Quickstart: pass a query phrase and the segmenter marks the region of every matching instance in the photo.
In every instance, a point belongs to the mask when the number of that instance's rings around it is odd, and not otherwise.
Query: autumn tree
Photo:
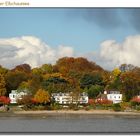
[[[93,62],[88,61],[86,58],[80,57],[76,58],[70,57],[63,57],[65,58],[61,58],[57,61],[55,66],[56,66],[59,72],[65,74],[65,75],[69,75],[74,73],[78,73],[89,72],[96,70],[100,71],[104,70],[99,66],[97,65]]]
[[[16,72],[10,71],[6,74],[5,78],[6,82],[6,86],[8,93],[12,90],[16,90],[20,84],[24,81],[27,81],[29,77],[28,76],[26,73],[19,71],[14,71]]]
[[[0,65],[0,74],[5,75],[8,71],[9,70],[5,68]]]
[[[108,83],[105,88],[107,90],[120,90],[121,88],[121,82],[120,78],[121,72],[119,68],[115,68],[110,74],[110,78]]]
[[[120,77],[118,76],[121,74],[121,70],[119,68],[115,68],[112,72],[113,79],[114,78]]]
[[[131,71],[130,71],[123,73],[120,77],[122,84],[122,91],[124,95],[125,98],[123,99],[126,101],[128,101],[132,98],[137,95],[139,95],[140,91],[140,75]]]
[[[6,84],[4,76],[1,74],[0,75],[0,96],[2,96],[6,94]]]
[[[31,107],[32,103],[32,98],[34,98],[30,95],[25,95],[23,96],[22,97],[22,98],[17,100],[17,103],[20,105],[25,105],[27,107]]]
[[[29,64],[20,64],[22,65],[18,65],[13,69],[10,71],[19,71],[24,72],[29,74],[31,72],[31,68]]]
[[[10,98],[5,96],[0,96],[0,104],[5,105],[10,104]]]
[[[39,89],[34,96],[34,100],[38,103],[42,104],[46,104],[50,102],[50,96],[48,92],[42,89]]]
[[[44,74],[49,73],[53,73],[53,66],[50,64],[43,64],[40,69],[41,69],[42,73]]]

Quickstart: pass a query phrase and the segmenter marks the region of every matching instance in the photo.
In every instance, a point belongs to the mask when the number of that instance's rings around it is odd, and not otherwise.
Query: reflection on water
[[[106,116],[100,115],[70,115],[66,114],[66,115],[51,116],[43,115],[31,115],[7,117],[0,117],[0,132],[35,132],[33,133],[40,132],[46,132],[44,133],[55,132],[53,133],[59,132],[63,133],[68,132],[73,132],[71,133],[78,132],[82,132],[80,133],[87,132],[95,133],[98,132],[108,132],[106,133],[115,132],[140,132],[140,116],[116,116],[110,115]]]

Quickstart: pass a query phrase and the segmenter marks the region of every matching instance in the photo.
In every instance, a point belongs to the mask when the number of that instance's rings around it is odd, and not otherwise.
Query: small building
[[[26,91],[22,91],[12,90],[10,94],[9,93],[10,103],[17,103],[18,98],[19,99],[22,99],[22,95],[23,96],[27,95],[27,92]]]
[[[101,101],[105,99],[105,100],[109,100],[113,102],[113,104],[122,102],[122,94],[120,94],[120,91],[117,91],[114,90],[110,91],[104,91],[104,94],[102,94],[100,93],[97,97],[96,101]]]
[[[63,93],[59,92],[61,93],[52,93],[52,97],[54,100],[56,102],[63,105],[73,104],[71,103],[76,104],[76,103],[83,104],[87,104],[88,102],[88,95],[86,93],[82,93],[78,95],[80,96],[74,98],[72,95],[72,93]]]
[[[115,103],[119,103],[122,102],[122,93],[121,95],[120,91],[118,91],[112,90],[114,91],[109,91],[107,94],[107,98],[108,100],[112,100],[114,104]]]

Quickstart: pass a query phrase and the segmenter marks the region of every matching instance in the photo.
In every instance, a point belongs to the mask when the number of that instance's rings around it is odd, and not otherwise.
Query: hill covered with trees
[[[12,69],[7,69],[1,66],[0,67],[0,96],[8,96],[11,90],[23,90],[27,89],[30,96],[34,96],[39,91],[43,90],[44,94],[46,90],[50,97],[50,94],[56,92],[76,92],[74,93],[83,92],[87,92],[90,99],[96,98],[99,93],[103,93],[104,90],[120,90],[123,95],[123,99],[128,102],[132,98],[140,93],[140,68],[134,66],[129,69],[130,65],[124,64],[120,66],[120,69],[116,68],[112,71],[107,71],[105,70],[94,62],[88,60],[82,57],[77,58],[69,57],[65,57],[59,59],[54,65],[50,64],[44,64],[40,67],[34,68],[32,70],[29,64],[23,64],[19,65]]]

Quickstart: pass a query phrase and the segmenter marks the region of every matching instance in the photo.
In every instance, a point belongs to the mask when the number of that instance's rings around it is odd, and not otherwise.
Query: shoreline
[[[45,110],[41,111],[14,111],[13,113],[16,115],[117,115],[132,116],[140,116],[140,112],[133,112],[135,111],[131,112],[118,112],[106,110],[92,110],[88,111],[82,110],[75,111],[71,110],[54,110],[52,111]]]

